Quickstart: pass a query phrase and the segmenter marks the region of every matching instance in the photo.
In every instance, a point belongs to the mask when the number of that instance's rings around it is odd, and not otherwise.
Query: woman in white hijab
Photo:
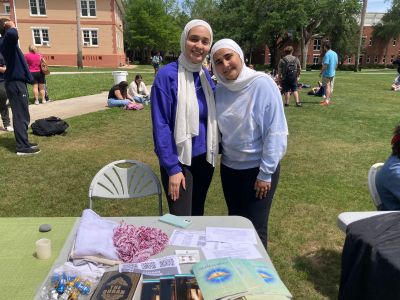
[[[210,50],[213,38],[213,34],[210,26],[207,22],[200,20],[193,20],[186,24],[181,36],[181,53],[178,60],[167,65],[159,70],[153,84],[151,94],[151,108],[155,151],[159,159],[162,183],[167,197],[170,212],[176,215],[203,215],[206,196],[213,175],[216,155],[218,154],[218,133],[215,110],[214,85],[207,70],[202,67],[202,62]]]
[[[211,53],[212,66],[218,81],[216,89],[216,103],[217,119],[222,138],[221,177],[224,194],[228,209],[229,215],[238,215],[243,216],[251,220],[266,248],[267,245],[267,235],[268,217],[276,187],[279,179],[280,161],[286,152],[288,131],[280,92],[274,81],[264,73],[254,71],[246,66],[241,48],[232,39],[224,39],[217,42],[213,47]]]

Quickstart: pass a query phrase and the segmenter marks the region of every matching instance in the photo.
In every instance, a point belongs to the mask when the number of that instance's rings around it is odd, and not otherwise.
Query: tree
[[[340,63],[343,64],[346,55],[350,56],[351,55],[356,54],[358,42],[358,32],[359,28],[357,20],[357,16],[359,16],[361,11],[361,3],[357,0],[328,0],[333,2],[330,5],[330,14],[335,16],[334,18],[330,18],[327,22],[322,23],[320,28],[324,33],[325,37],[330,40],[332,47],[338,54]]]
[[[388,42],[391,38],[396,39],[400,34],[400,0],[393,0],[392,6],[388,11],[382,18],[380,22],[374,26],[373,35],[373,39],[382,40],[383,44],[385,44],[385,57],[387,52],[387,46]]]
[[[142,61],[146,61],[150,56],[152,50],[175,51],[179,50],[180,29],[176,20],[178,12],[175,5],[175,1],[169,0],[165,1],[161,0],[128,0],[126,8],[126,19],[125,40],[129,48],[140,54]]]
[[[356,58],[355,67],[354,71],[356,72],[360,70],[359,68],[360,54],[361,52],[363,32],[365,17],[368,1],[369,0],[361,0],[363,1],[361,17],[359,32],[359,37],[358,41]]]

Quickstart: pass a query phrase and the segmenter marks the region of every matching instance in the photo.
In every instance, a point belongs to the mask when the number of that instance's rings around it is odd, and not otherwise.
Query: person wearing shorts
[[[324,49],[326,52],[323,59],[323,63],[322,68],[320,74],[322,77],[322,82],[325,88],[325,92],[326,98],[320,104],[324,106],[327,106],[331,104],[331,95],[333,90],[335,73],[338,63],[338,56],[335,51],[331,50],[331,46],[329,42],[324,43]]]
[[[280,61],[278,67],[278,75],[284,95],[285,101],[285,107],[289,106],[290,95],[293,94],[296,102],[296,107],[302,107],[302,103],[300,101],[298,91],[298,77],[301,71],[301,67],[300,62],[297,57],[293,56],[293,46],[288,46],[284,48],[285,55]],[[287,69],[290,63],[293,67],[293,78],[289,78],[289,75]]]

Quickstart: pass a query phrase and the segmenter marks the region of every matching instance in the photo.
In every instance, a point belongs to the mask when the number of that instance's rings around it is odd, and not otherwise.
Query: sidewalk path
[[[71,117],[85,114],[102,110],[108,109],[107,105],[107,98],[108,92],[104,92],[95,95],[91,95],[49,102],[45,104],[34,105],[34,104],[29,105],[29,110],[31,119],[31,123],[38,119],[45,118],[51,116],[55,116],[64,119]],[[0,134],[5,133],[2,126],[1,127]],[[10,108],[10,117],[12,120],[12,113]]]

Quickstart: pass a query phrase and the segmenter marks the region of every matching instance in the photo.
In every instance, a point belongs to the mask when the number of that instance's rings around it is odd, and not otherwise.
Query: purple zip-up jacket
[[[165,66],[159,70],[153,84],[151,91],[151,110],[153,129],[153,136],[155,151],[159,159],[160,165],[166,170],[168,175],[171,176],[182,171],[178,158],[178,155],[174,138],[174,131],[177,103],[178,71],[178,62],[176,61]],[[194,81],[199,108],[199,135],[192,138],[192,157],[206,153],[207,118],[208,114],[208,110],[205,95],[201,85],[199,73],[193,73]],[[216,88],[207,70],[204,69],[207,78],[213,90]]]

